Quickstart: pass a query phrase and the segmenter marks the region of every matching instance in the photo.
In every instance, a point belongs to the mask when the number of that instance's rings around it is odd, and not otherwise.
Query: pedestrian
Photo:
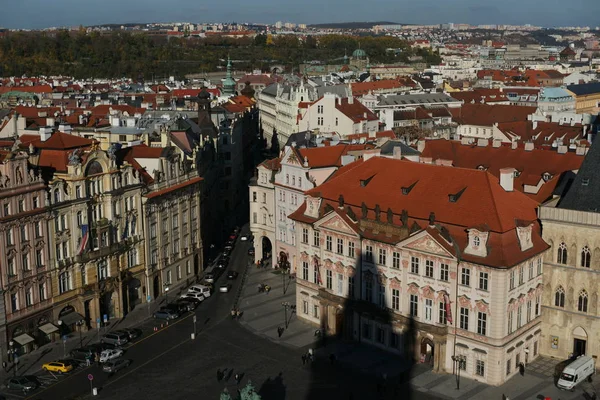
[[[307,356],[308,355],[304,354],[302,356],[302,361],[303,365],[305,365],[307,360]]]
[[[311,362],[314,361],[314,353],[312,348],[311,348],[309,349],[308,350],[308,357]]]
[[[86,358],[86,365],[87,367],[91,366],[91,355],[87,355]]]
[[[236,384],[239,384],[240,382],[240,376],[237,372],[235,375]]]

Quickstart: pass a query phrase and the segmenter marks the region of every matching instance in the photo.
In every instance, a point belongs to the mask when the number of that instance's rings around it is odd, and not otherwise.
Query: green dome
[[[355,58],[365,58],[367,55],[365,51],[359,48],[354,51],[352,55],[354,59]]]

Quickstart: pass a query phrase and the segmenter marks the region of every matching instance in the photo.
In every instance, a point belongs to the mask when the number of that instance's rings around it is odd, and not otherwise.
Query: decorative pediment
[[[435,290],[430,286],[426,286],[422,289],[422,293],[425,298],[433,299],[435,296]]]
[[[519,242],[520,247],[522,251],[528,250],[533,247],[532,236],[533,224],[531,223],[525,226],[518,226],[517,224],[516,231]]]
[[[467,247],[465,249],[465,253],[468,254],[483,257],[487,257],[488,253],[487,244],[489,236],[489,232],[483,229],[470,228],[472,229],[467,229],[468,239]]]
[[[340,215],[334,212],[315,224],[315,227],[347,234],[355,235],[356,233],[352,228]]]
[[[316,197],[308,196],[306,199],[306,206],[305,215],[306,215],[313,218],[318,218],[319,216],[319,211],[321,200],[320,198]]]
[[[281,161],[281,164],[285,164],[302,166],[302,163],[296,153],[295,149],[288,147],[286,153],[283,157]]]
[[[477,311],[490,314],[490,311],[489,304],[485,301],[481,299],[475,301]]]
[[[397,277],[392,277],[389,281],[389,286],[394,289],[401,289],[402,286],[401,283],[400,279]]]
[[[424,233],[419,234],[412,238],[410,238],[399,244],[401,246],[405,248],[415,250],[426,253],[449,257],[453,257],[453,255],[449,252],[434,239],[426,232],[422,232]]]
[[[409,294],[418,294],[419,290],[419,285],[416,283],[413,282],[408,285],[408,290]]]

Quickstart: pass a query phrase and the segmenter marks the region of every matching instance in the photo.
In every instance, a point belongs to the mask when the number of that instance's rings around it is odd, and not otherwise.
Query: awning
[[[19,344],[23,346],[34,341],[34,338],[27,334],[22,334],[12,339],[15,341]]]
[[[51,323],[47,323],[37,328],[46,334],[47,335],[49,335],[59,330],[58,327]]]
[[[70,326],[82,320],[84,320],[84,317],[80,314],[76,312],[72,312],[68,314],[67,314],[60,318],[63,324],[67,325],[65,326]]]

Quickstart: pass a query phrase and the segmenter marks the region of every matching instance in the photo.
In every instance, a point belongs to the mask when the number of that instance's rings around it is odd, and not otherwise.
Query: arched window
[[[555,294],[555,306],[558,307],[564,308],[565,302],[565,292],[563,287],[559,286],[556,291]]]
[[[557,259],[557,263],[562,264],[567,264],[567,247],[565,243],[561,242],[558,248]]]
[[[582,290],[579,294],[578,301],[578,311],[583,312],[587,312],[588,308],[588,296],[586,291]]]
[[[591,254],[590,250],[588,246],[584,246],[581,253],[581,267],[590,268],[591,262]]]

